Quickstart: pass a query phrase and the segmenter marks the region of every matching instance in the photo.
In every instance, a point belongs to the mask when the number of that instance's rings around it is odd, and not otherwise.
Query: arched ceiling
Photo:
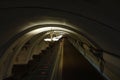
[[[120,29],[119,24],[120,26],[119,19],[120,21],[119,10],[119,3],[115,0],[105,0],[107,1],[101,0],[93,0],[88,1],[90,0],[73,1],[75,2],[69,1],[68,2],[62,1],[38,1],[34,2],[32,1],[16,0],[18,1],[12,0],[14,1],[1,1],[0,4],[1,13],[0,14],[0,34],[1,38],[0,39],[0,43],[1,47],[14,36],[18,33],[41,23],[45,24],[49,24],[55,21],[58,23],[63,23],[61,24],[72,26],[89,38],[94,41],[101,47],[105,50],[115,54],[120,55],[120,39],[119,37],[120,33]],[[44,21],[46,22],[48,23],[44,23]]]

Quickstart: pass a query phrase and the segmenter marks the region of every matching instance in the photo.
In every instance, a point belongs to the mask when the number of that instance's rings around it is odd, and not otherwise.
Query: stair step
[[[26,72],[24,71],[28,70],[28,65],[26,64],[16,64],[18,65],[13,65],[12,72],[13,73],[17,73],[15,74],[22,72]]]

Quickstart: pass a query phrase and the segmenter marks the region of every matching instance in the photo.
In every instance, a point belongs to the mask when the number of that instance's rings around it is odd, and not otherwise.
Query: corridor
[[[101,76],[97,71],[97,70],[93,68],[89,62],[79,53],[67,39],[62,39],[61,41],[53,43],[45,50],[44,50],[38,55],[33,55],[33,60],[31,60],[27,63],[29,64],[14,65],[12,70],[13,74],[11,77],[4,79],[5,80],[90,80],[107,80]],[[58,50],[57,52],[55,51]]]
[[[120,80],[120,22],[120,8],[119,10],[120,5],[119,0],[77,0],[73,1],[61,0],[58,1],[54,0],[8,0],[9,1],[4,0],[0,0],[0,58],[0,80]]]

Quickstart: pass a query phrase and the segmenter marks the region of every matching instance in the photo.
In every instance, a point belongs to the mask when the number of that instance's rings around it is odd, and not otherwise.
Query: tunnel
[[[120,50],[120,41],[119,34],[120,36],[119,20],[118,22],[119,16],[116,17],[117,14],[110,14],[106,16],[102,15],[108,13],[114,9],[114,13],[118,7],[117,2],[112,3],[108,4],[108,8],[104,3],[108,3],[102,0],[97,2],[93,0],[87,1],[89,0],[83,0],[74,3],[70,2],[63,3],[62,1],[58,3],[49,2],[39,1],[35,2],[31,1],[27,5],[28,1],[21,1],[1,1],[0,5],[0,9],[1,13],[0,14],[1,22],[0,37],[1,35],[0,42],[0,80],[33,80],[37,79],[42,80],[87,80],[91,79],[96,80],[120,80],[120,54],[119,56]],[[117,6],[112,8],[110,7],[112,4]],[[110,9],[110,11],[104,11]],[[115,17],[111,18],[111,15]],[[103,7],[100,6],[103,5]]]

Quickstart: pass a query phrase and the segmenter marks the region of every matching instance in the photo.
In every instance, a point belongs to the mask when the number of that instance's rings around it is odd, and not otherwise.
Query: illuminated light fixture
[[[54,41],[58,41],[58,39],[52,38],[54,39],[49,38],[45,38],[47,39],[44,39],[44,41],[51,41],[49,42]]]
[[[42,27],[44,28],[39,28],[31,31],[27,34],[34,34],[32,35],[36,34],[47,31],[50,31],[51,29],[51,27]],[[72,32],[72,31],[64,28],[58,27],[52,27],[52,31],[53,30],[59,30],[67,32]],[[58,32],[59,31],[57,31],[57,32]]]
[[[62,38],[63,35],[59,35],[59,36],[51,38],[47,38],[43,40],[45,41],[57,41],[61,38]]]
[[[52,37],[58,39],[62,38],[63,35],[60,35],[56,37]]]
[[[35,26],[41,25],[52,24],[63,25],[68,26],[72,28],[77,30],[78,29],[72,26],[75,26],[69,23],[64,20],[58,21],[60,20],[49,20],[45,19],[44,21],[43,19],[35,22],[31,22],[25,26],[25,28],[21,30],[26,30],[24,29],[29,28]]]

